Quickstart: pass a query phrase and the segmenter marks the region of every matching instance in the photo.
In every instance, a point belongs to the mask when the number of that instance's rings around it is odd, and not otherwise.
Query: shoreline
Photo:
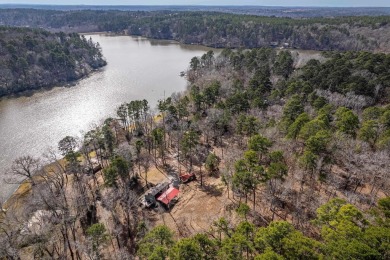
[[[1,209],[2,211],[6,211],[16,203],[20,198],[17,197],[23,195],[22,187],[29,184],[26,180],[26,179],[22,181],[7,199],[2,203],[2,207]],[[27,187],[29,188],[24,192],[26,193],[30,191],[31,189],[31,187]],[[16,201],[11,201],[14,200]]]
[[[22,181],[18,185],[14,190],[9,196],[5,198],[5,200],[2,204],[2,208],[0,208],[0,213],[1,211],[2,210],[6,210],[16,203],[19,199],[23,198],[23,196],[29,194],[27,193],[31,191],[31,186],[27,178]],[[38,171],[41,171],[50,167],[57,163],[63,166],[65,162],[65,158],[60,158],[62,159],[59,159],[55,162],[48,164],[43,165],[41,169]],[[158,122],[162,120],[162,117],[160,113],[157,113],[153,118],[154,122]],[[34,178],[38,178],[39,176],[39,172],[32,177]],[[16,200],[14,201],[11,200]]]
[[[57,88],[70,88],[75,86],[81,81],[88,78],[96,73],[98,73],[105,68],[106,64],[105,66],[92,70],[90,73],[76,80],[68,82],[63,82],[63,83],[52,86],[43,87],[38,89],[28,90],[13,94],[9,95],[1,96],[0,98],[0,102],[9,99],[16,99],[24,97],[26,98],[34,96],[35,94],[50,91]],[[16,187],[9,190],[11,191],[6,194],[2,194],[3,204],[3,209],[8,207],[9,202],[13,197],[18,195],[18,191],[22,190],[22,186],[28,184],[27,178],[18,184],[14,184]],[[50,166],[51,164],[42,166],[45,167]],[[12,184],[7,184],[3,183],[6,185],[14,185]]]
[[[70,88],[76,86],[78,82],[90,77],[91,76],[99,72],[104,69],[107,65],[104,66],[96,69],[94,69],[89,73],[78,79],[66,82],[58,83],[55,85],[49,86],[45,86],[40,88],[22,91],[20,92],[2,96],[0,96],[0,102],[6,99],[10,99],[24,97],[30,97],[37,93],[44,92],[52,90],[56,88]]]
[[[6,211],[10,208],[16,205],[31,192],[31,185],[27,178],[25,178],[25,179],[21,181],[15,189],[5,200],[2,204],[2,208],[0,210]],[[36,182],[39,182],[39,175],[42,171],[47,170],[49,171],[51,166],[52,168],[56,163],[63,165],[65,161],[64,160],[66,159],[62,158],[54,162],[52,162],[48,164],[43,165],[39,171],[33,176]]]
[[[141,35],[136,35],[125,33],[116,32],[108,31],[96,31],[92,32],[83,32],[77,34],[84,35],[102,35],[114,37],[119,36],[138,37],[152,41],[158,41],[170,43],[177,44],[190,47],[200,47],[220,51],[224,49],[237,50],[241,49],[245,50],[249,50],[263,48],[269,48],[274,49],[277,51],[287,51],[301,53],[307,53],[311,52],[316,53],[324,53],[330,51],[328,50],[304,49],[300,48],[279,46],[274,47],[272,46],[260,46],[251,48],[245,47],[218,47],[212,46],[196,43],[184,43],[174,39],[163,39],[153,38]],[[371,51],[375,53],[377,51]],[[345,52],[344,50],[340,52]],[[386,53],[385,51],[381,53]]]
[[[55,88],[68,87],[72,87],[82,80],[89,77],[94,74],[99,72],[107,66],[107,64],[103,66],[96,69],[91,70],[91,72],[78,79],[70,81],[59,83],[55,85],[46,86],[35,89],[27,90],[2,96],[0,96],[0,102],[5,99],[11,98],[28,97],[32,96],[36,93],[47,91],[49,91]],[[183,43],[179,41],[172,39],[162,39],[150,38],[145,36],[128,34],[129,33],[121,33],[106,31],[94,31],[92,32],[87,32],[77,33],[80,35],[99,35],[112,36],[114,37],[119,36],[140,37],[149,40],[162,41],[173,44],[171,43],[187,46],[194,46],[207,48],[216,50],[220,50],[224,48],[213,47],[205,45],[199,44],[193,44]],[[238,49],[236,48],[230,48],[233,49]]]
[[[114,36],[112,37],[119,36],[140,37],[148,40],[161,41],[178,44],[186,46],[194,46],[207,48],[211,49],[220,50],[224,49],[226,47],[217,47],[211,46],[195,43],[184,43],[174,39],[161,39],[149,37],[141,35],[135,35],[127,33],[114,32],[110,31],[104,31],[98,32],[100,31],[95,31],[93,32],[87,32],[77,33],[80,35],[84,35],[82,36],[89,35],[99,35]],[[228,48],[231,49],[239,49],[238,47],[234,47],[232,48]],[[255,47],[258,48],[264,48],[262,47]]]

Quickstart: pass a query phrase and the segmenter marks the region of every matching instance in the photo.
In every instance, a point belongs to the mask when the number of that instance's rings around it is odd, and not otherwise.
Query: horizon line
[[[300,8],[390,8],[390,6],[367,6],[363,5],[355,6],[330,6],[308,5],[257,5],[249,4],[247,5],[243,4],[235,5],[233,4],[229,5],[207,4],[170,4],[172,5],[166,4],[157,5],[155,4],[112,4],[114,5],[106,4],[95,4],[97,5],[91,4],[54,4],[32,3],[0,3],[0,6],[9,5],[18,6],[16,5],[24,6],[22,5],[35,6],[69,6],[102,7],[106,7],[110,6],[115,7],[177,7],[175,6],[182,7],[277,7]]]

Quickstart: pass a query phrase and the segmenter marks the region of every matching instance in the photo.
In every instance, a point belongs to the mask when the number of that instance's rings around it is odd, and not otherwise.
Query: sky
[[[247,5],[270,6],[299,6],[344,7],[390,7],[390,0],[186,0],[188,1],[180,0],[0,0],[0,4],[46,4],[69,5],[147,5]]]

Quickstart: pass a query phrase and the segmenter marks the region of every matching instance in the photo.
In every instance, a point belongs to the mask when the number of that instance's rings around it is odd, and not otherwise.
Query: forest
[[[84,259],[254,259],[388,259],[390,255],[390,177],[390,65],[390,55],[362,51],[324,52],[320,59],[313,59],[299,65],[299,53],[271,48],[257,48],[250,50],[225,49],[217,57],[212,50],[190,60],[186,76],[189,83],[188,91],[159,100],[156,112],[152,112],[147,100],[134,100],[124,103],[117,108],[115,117],[106,119],[102,125],[96,125],[81,138],[66,136],[58,143],[58,151],[48,150],[40,157],[25,156],[18,158],[8,172],[10,182],[23,181],[15,195],[4,204],[0,221],[0,256],[9,259],[27,258]],[[196,180],[179,184],[180,195],[177,202],[167,207],[160,204],[150,208],[141,206],[140,200],[146,189],[157,184],[160,179],[178,181],[183,173],[195,174]]]
[[[230,14],[214,12],[157,11],[152,12],[142,11],[89,10],[71,11],[28,9],[1,9],[0,14],[0,24],[15,26],[28,26],[38,28],[42,27],[52,31],[80,32],[107,31],[137,35],[159,39],[170,39],[189,44],[198,44],[220,48],[254,48],[274,46],[281,46],[291,48],[319,50],[361,50],[390,52],[389,16],[358,16],[327,18],[316,17],[310,18],[271,17],[261,16]]]
[[[40,29],[35,29],[11,27],[1,26],[0,31],[0,96],[15,94],[25,91],[30,91],[45,87],[51,87],[79,79],[89,74],[94,70],[106,65],[99,45],[76,33],[53,33]]]

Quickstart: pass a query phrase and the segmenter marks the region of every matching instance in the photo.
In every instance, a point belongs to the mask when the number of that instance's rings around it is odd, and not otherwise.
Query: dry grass
[[[227,205],[234,203],[231,199],[228,199],[226,189],[219,178],[208,177],[210,178],[205,178],[205,183],[202,188],[197,180],[186,184],[182,184],[180,187],[179,200],[171,209],[161,213],[154,224],[157,225],[162,224],[167,225],[170,229],[175,231],[177,237],[186,237],[194,234],[208,232],[213,222],[222,217],[230,219],[235,215],[227,209]]]
[[[6,211],[7,210],[11,209],[19,212],[24,209],[23,208],[25,201],[31,194],[32,188],[31,182],[27,179],[22,182],[8,200],[4,203],[3,207]],[[52,173],[56,171],[56,166],[55,165],[56,163],[51,163],[53,164],[46,165],[43,170],[50,175]],[[34,181],[34,182],[39,183],[43,181],[44,181],[42,177],[38,175],[37,175],[33,177]],[[66,162],[63,158],[57,162],[58,163],[63,167],[65,167]]]
[[[147,174],[144,173],[142,174],[141,183],[146,184],[145,181],[145,176],[147,176],[147,179],[148,183],[156,184],[167,180],[167,175],[160,170],[156,167],[152,167],[147,173]]]

